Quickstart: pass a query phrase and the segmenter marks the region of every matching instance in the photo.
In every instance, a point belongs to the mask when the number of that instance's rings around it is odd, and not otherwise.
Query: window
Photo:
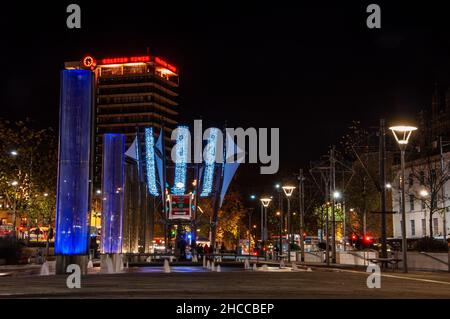
[[[421,219],[421,220],[422,236],[425,237],[426,235],[426,219]]]
[[[412,172],[410,175],[409,173],[408,183],[410,187],[412,187],[414,182],[413,176]]]
[[[415,220],[410,220],[411,232],[411,236],[415,236]]]
[[[414,195],[409,195],[410,211],[414,211]]]
[[[420,174],[420,185],[424,185],[425,181],[425,175],[423,171],[421,171]]]
[[[427,209],[426,208],[425,200],[423,198],[421,201],[421,209],[423,210]]]
[[[438,235],[439,234],[439,230],[438,226],[439,228],[438,218],[433,218],[433,233],[434,235]]]

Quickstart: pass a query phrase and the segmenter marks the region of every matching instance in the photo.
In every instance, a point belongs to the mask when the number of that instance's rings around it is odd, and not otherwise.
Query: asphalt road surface
[[[450,298],[450,274],[444,273],[386,273],[381,276],[381,288],[368,289],[366,282],[369,273],[358,271],[322,269],[315,269],[311,272],[299,271],[254,271],[250,270],[228,271],[223,267],[223,272],[193,271],[186,269],[169,273],[163,273],[156,271],[147,272],[140,270],[117,274],[92,274],[81,277],[81,288],[67,289],[66,275],[36,276],[38,275],[0,277],[0,298],[162,298],[166,299],[171,298]]]

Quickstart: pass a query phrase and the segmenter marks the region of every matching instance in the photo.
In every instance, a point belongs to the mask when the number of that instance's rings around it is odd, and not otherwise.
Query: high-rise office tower
[[[170,138],[170,134],[177,124],[178,106],[177,99],[178,95],[179,75],[178,69],[161,58],[149,55],[141,56],[123,57],[96,59],[91,56],[85,56],[81,61],[65,62],[65,69],[90,69],[95,75],[95,97],[93,114],[94,122],[94,133],[93,182],[96,189],[100,188],[101,182],[102,149],[103,133],[122,133],[126,135],[126,143],[128,147],[133,141],[137,130],[143,135],[145,126],[164,127],[167,138]]]

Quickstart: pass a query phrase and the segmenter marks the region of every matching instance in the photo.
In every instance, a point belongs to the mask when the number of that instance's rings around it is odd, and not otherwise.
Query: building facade
[[[426,236],[437,238],[443,238],[444,228],[447,238],[450,234],[450,157],[450,153],[443,153],[444,168],[441,173],[441,160],[440,155],[434,155],[407,162],[405,168],[405,202],[406,224],[406,232],[407,238],[421,238]],[[401,172],[399,166],[394,166],[395,182],[391,188],[392,194],[394,215],[393,216],[393,232],[394,238],[402,238],[402,233],[401,224],[402,220],[401,209],[401,195],[400,180]],[[431,222],[432,224],[432,233],[430,233],[430,211],[433,211]],[[447,224],[444,226],[444,219]]]

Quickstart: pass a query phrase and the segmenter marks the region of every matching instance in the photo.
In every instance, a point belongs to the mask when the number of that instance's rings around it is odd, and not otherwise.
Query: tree
[[[247,230],[245,218],[247,215],[242,200],[241,196],[237,190],[232,186],[228,191],[226,195],[222,206],[218,212],[217,237],[217,241],[223,241],[227,247],[232,247],[239,242],[239,233]],[[205,213],[198,217],[197,223],[200,224],[201,220],[206,221],[205,217],[212,215],[212,211],[211,198],[206,199],[201,199],[199,204]],[[206,222],[209,224],[209,220]]]
[[[380,194],[381,196],[381,187],[379,178],[380,174],[379,159],[379,135],[369,131],[362,127],[360,121],[353,121],[349,128],[348,133],[344,135],[341,142],[345,155],[352,163],[353,176],[345,192],[346,202],[347,207],[352,209],[349,219],[350,232],[362,234],[366,225],[366,230],[375,236],[381,236],[381,214],[373,214],[370,212],[380,211],[381,207]],[[391,175],[391,170],[393,159],[392,154],[387,153],[386,174],[387,176]],[[392,215],[386,215],[387,234],[392,234]],[[392,204],[391,194],[387,192],[387,210],[391,210]]]
[[[5,197],[12,212],[14,225],[17,217],[27,217],[27,227],[31,227],[30,220],[48,219],[49,225],[53,219],[56,196],[57,154],[57,144],[55,135],[52,129],[36,129],[29,120],[16,122],[0,119],[0,133],[3,138],[0,142],[0,195]]]
[[[404,182],[410,185],[409,193],[416,199],[420,200],[421,202],[429,212],[429,225],[430,237],[433,237],[433,217],[436,213],[445,214],[445,202],[448,198],[448,196],[443,195],[443,189],[445,185],[450,178],[450,170],[448,165],[444,165],[444,169],[441,171],[440,156],[431,154],[428,153],[421,159],[412,162],[409,178]],[[414,181],[418,181],[420,187],[411,187],[414,185]]]

